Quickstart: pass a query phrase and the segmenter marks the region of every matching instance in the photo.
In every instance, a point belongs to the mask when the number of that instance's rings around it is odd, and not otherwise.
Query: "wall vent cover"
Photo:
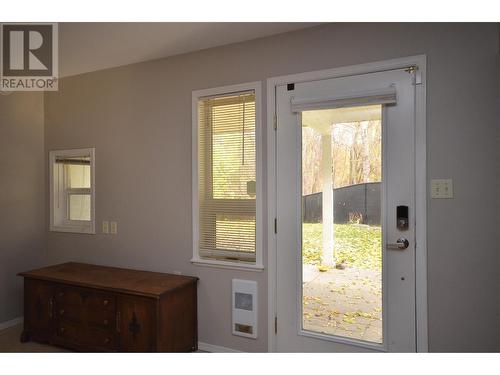
[[[235,335],[252,338],[257,338],[257,282],[248,280],[232,279],[232,333]]]

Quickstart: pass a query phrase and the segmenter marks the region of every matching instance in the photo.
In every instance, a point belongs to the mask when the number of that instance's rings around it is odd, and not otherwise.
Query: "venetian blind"
[[[198,156],[199,232],[199,245],[200,257],[249,261],[255,261],[256,238],[256,157],[255,114],[255,93],[251,91],[229,95],[201,98],[198,103]]]

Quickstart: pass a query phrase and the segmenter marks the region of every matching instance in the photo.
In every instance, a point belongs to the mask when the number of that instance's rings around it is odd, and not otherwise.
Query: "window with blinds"
[[[255,262],[256,256],[256,103],[254,90],[232,94],[198,98],[198,195],[199,211],[198,242],[200,258],[251,262]]]
[[[51,230],[55,231],[59,231],[83,233],[95,233],[95,225],[93,212],[94,202],[93,170],[94,168],[94,149],[77,149],[75,150],[59,150],[50,152],[50,161],[51,179],[50,183],[51,211]]]

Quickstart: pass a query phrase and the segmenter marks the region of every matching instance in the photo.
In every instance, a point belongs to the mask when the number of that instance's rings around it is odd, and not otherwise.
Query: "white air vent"
[[[246,280],[232,279],[232,331],[234,335],[252,338],[257,338],[257,282]]]

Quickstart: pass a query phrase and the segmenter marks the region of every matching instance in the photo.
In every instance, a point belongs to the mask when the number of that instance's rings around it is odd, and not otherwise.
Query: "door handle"
[[[397,243],[390,244],[386,244],[386,248],[388,249],[395,250],[404,250],[409,247],[409,241],[405,238],[400,238],[395,242]]]

